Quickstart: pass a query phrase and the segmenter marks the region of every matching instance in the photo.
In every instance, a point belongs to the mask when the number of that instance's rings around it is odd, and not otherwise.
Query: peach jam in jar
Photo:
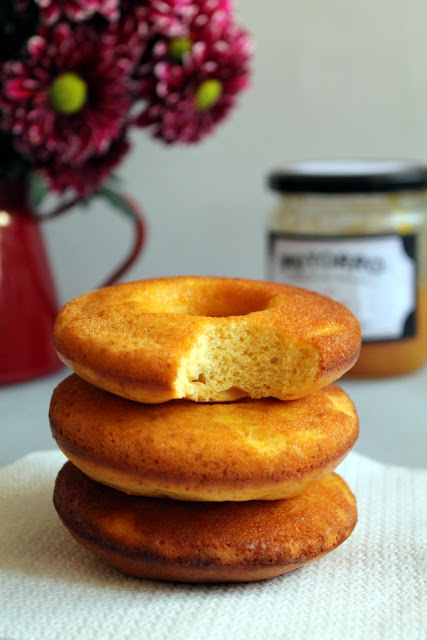
[[[359,319],[362,333],[362,348],[359,360],[349,374],[362,377],[380,377],[406,374],[423,366],[427,359],[427,167],[407,162],[346,160],[333,162],[316,161],[298,163],[269,175],[268,184],[280,197],[268,220],[268,279],[314,290],[332,297],[348,306]]]

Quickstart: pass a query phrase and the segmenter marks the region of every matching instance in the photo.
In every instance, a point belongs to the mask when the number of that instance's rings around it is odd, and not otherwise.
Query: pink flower
[[[124,133],[120,138],[114,140],[106,153],[102,155],[93,155],[86,160],[84,167],[68,165],[60,163],[48,163],[40,168],[40,172],[48,183],[51,190],[57,193],[62,194],[69,190],[73,190],[77,196],[85,198],[94,193],[111,174],[111,173],[120,163],[124,156],[129,152],[130,145]]]
[[[52,27],[42,27],[39,34],[28,40],[28,54],[20,61],[5,62],[0,69],[0,80],[2,87],[0,106],[2,113],[1,127],[14,135],[17,148],[36,162],[68,163],[74,166],[81,165],[91,156],[106,154],[113,140],[120,136],[127,119],[131,105],[131,74],[134,68],[132,59],[136,60],[142,52],[132,53],[122,47],[116,48],[113,36],[103,39],[103,32],[97,31],[91,26],[85,23],[72,27],[66,24],[59,24]]]
[[[193,15],[196,9],[193,0],[145,0],[144,4],[145,18],[151,37],[161,34],[171,37],[176,37],[185,35],[187,31],[187,26],[191,21]]]
[[[34,0],[39,8],[42,21],[46,24],[53,24],[64,18],[67,18],[72,21],[77,22],[84,21],[91,17],[96,13],[98,13],[108,20],[117,20],[119,16],[119,0]],[[29,4],[31,0],[18,0],[18,6],[21,7]]]
[[[236,96],[249,85],[249,63],[252,51],[249,35],[234,23],[229,0],[193,0],[190,9],[180,20],[180,29],[174,28],[173,33],[168,33],[167,29],[160,34],[160,27],[156,26],[156,16],[152,17],[152,28],[156,35],[152,42],[150,59],[142,63],[138,70],[140,96],[147,104],[135,122],[142,127],[150,127],[155,137],[163,139],[167,143],[194,143],[213,130],[229,113],[236,104]]]
[[[118,20],[110,23],[105,31],[103,36],[104,42],[110,41],[115,50],[116,55],[129,59],[132,64],[139,63],[142,55],[145,50],[148,39],[148,26],[146,16],[146,9],[140,2],[133,0],[122,0],[120,4],[120,16]]]
[[[0,56],[0,134],[7,136],[26,165],[44,174],[53,191],[62,193],[70,188],[83,198],[95,192],[130,148],[126,134],[131,125],[147,127],[151,134],[167,143],[195,143],[211,132],[235,107],[239,93],[249,85],[249,67],[252,51],[249,35],[236,24],[231,0],[9,0],[18,13],[20,41],[13,36],[15,46],[6,41],[5,55]]]

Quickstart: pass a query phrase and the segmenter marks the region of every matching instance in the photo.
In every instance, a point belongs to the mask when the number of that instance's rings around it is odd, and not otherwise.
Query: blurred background
[[[238,0],[237,7],[241,22],[253,35],[255,44],[251,90],[241,93],[239,106],[214,134],[194,147],[169,147],[150,139],[145,131],[132,130],[133,149],[119,168],[123,189],[138,201],[146,213],[147,235],[145,250],[125,279],[183,274],[206,274],[261,278],[265,276],[265,238],[266,216],[274,202],[274,195],[264,186],[267,172],[293,160],[350,157],[427,159],[427,44],[425,34],[427,5],[420,0],[326,0],[322,2],[281,0]],[[44,228],[61,302],[95,287],[126,252],[131,242],[131,224],[101,202],[94,202],[89,209],[76,210],[46,224]]]

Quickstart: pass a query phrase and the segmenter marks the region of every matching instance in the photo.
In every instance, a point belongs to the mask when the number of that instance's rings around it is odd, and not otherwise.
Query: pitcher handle
[[[108,286],[117,282],[134,263],[140,254],[145,243],[146,233],[145,217],[142,210],[130,196],[125,194],[121,196],[125,201],[127,205],[127,210],[131,217],[134,227],[134,237],[133,244],[123,260],[115,270],[102,282],[96,288]],[[39,221],[46,221],[58,217],[81,203],[81,198],[74,198],[62,204],[50,212],[43,214],[34,213],[33,216]]]

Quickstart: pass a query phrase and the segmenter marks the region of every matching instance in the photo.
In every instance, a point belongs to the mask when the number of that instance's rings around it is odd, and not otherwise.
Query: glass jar
[[[427,359],[427,167],[403,162],[349,161],[298,163],[269,175],[268,185],[280,195],[278,205],[268,218],[268,279],[314,290],[342,302],[359,318],[362,334],[361,356],[349,375],[364,377],[383,377],[409,373],[423,366]]]

